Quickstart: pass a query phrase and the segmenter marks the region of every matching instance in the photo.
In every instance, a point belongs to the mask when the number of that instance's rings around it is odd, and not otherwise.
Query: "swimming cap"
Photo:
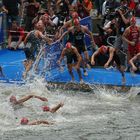
[[[72,17],[73,19],[78,18],[78,13],[77,12],[73,12],[72,15]]]
[[[23,117],[21,120],[20,124],[25,125],[29,122],[28,118]]]
[[[131,17],[130,22],[135,23],[136,23],[136,19],[133,15],[133,17]]]
[[[88,3],[89,0],[84,0],[85,3]]]
[[[47,106],[45,106],[41,108],[44,110],[42,111],[46,112],[50,111],[50,108]]]
[[[71,43],[69,42],[66,43],[66,48],[68,49],[72,47]]]
[[[10,98],[10,102],[16,101],[17,100],[15,96],[13,94]]]
[[[45,17],[49,17],[49,16],[46,12],[44,15]]]
[[[106,53],[107,49],[107,46],[103,45],[99,48],[99,52],[103,54]]]
[[[78,18],[75,18],[73,21],[74,25],[79,25],[80,23]]]

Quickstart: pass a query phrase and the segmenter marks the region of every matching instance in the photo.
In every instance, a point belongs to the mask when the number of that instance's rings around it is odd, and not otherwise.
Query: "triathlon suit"
[[[65,54],[67,59],[67,64],[72,64],[73,62],[76,63],[77,62],[77,58],[76,54],[72,51],[67,51],[67,49]]]
[[[30,32],[30,34],[27,39],[27,42],[25,50],[24,50],[26,57],[27,60],[32,59],[30,60],[35,60],[35,54],[38,49],[39,49],[41,41],[38,37],[35,36],[35,31],[37,30],[34,30]]]
[[[74,44],[74,37],[73,32],[69,32],[66,39],[68,41],[66,42],[71,42],[73,46]],[[69,28],[74,25],[73,23],[73,19],[69,18],[71,19],[68,20],[72,19],[71,20],[71,26],[67,27]]]
[[[112,65],[113,61],[116,61],[114,62],[118,65],[117,66],[121,67],[119,66],[123,65],[119,57],[116,53],[115,51],[114,54],[113,58],[111,62]],[[109,46],[107,49],[107,53],[104,55],[107,56],[109,59],[109,48],[110,50]]]
[[[133,46],[129,44],[128,46],[128,50],[130,54],[131,57],[132,55],[132,57],[139,52],[139,45],[138,47],[139,43],[138,45],[138,39],[140,35],[139,30],[138,32],[138,27],[136,26],[134,27],[130,27],[130,29],[129,40],[135,42],[135,46]]]
[[[75,30],[74,33],[74,45],[77,49],[80,54],[81,54],[86,51],[87,51],[85,45],[84,38],[84,34],[81,30],[79,31]]]

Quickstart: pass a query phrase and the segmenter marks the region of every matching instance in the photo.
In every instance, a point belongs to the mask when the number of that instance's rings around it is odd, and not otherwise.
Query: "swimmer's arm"
[[[29,122],[28,125],[34,125],[45,124],[50,125],[48,124],[52,124],[54,123],[50,123],[47,121],[39,120],[41,121],[37,121]]]
[[[96,43],[95,43],[93,35],[91,31],[85,26],[81,26],[82,29],[84,33],[85,33],[90,37],[92,45],[94,46],[92,47],[96,47]]]
[[[43,35],[42,32],[39,31],[38,33],[39,37],[40,38],[44,39],[48,44],[51,44],[52,43],[52,39],[51,39],[47,36]]]
[[[95,57],[100,53],[98,48],[92,55],[91,60],[91,64],[94,65],[95,65]]]
[[[34,95],[30,95],[23,97],[23,98],[18,100],[16,104],[21,104],[30,99],[33,98]]]
[[[33,97],[41,100],[42,101],[48,101],[48,99],[44,97],[34,95]]]
[[[130,59],[129,62],[132,67],[136,67],[134,63],[137,59],[138,57],[138,53],[137,55]],[[139,54],[140,56],[140,53]]]
[[[105,63],[109,65],[113,58],[115,49],[114,48],[110,48],[109,57],[108,61]]]
[[[65,55],[65,47],[62,51],[61,55],[58,61],[57,60],[58,64],[60,64]]]
[[[59,41],[60,41],[65,37],[63,36],[67,35],[70,31],[71,33],[74,27],[70,27],[67,31],[64,32],[58,40]]]

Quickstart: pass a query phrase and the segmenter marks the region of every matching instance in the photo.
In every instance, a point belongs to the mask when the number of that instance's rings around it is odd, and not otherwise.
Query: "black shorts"
[[[77,61],[77,57],[74,53],[74,55],[69,55],[65,56],[67,57],[67,64],[70,64],[78,62]]]
[[[74,47],[76,47],[79,53],[80,54],[81,54],[86,51],[88,50],[86,49],[85,45],[77,45]]]

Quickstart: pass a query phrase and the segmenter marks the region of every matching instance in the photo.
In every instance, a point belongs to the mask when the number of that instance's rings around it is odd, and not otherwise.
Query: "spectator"
[[[54,7],[50,7],[49,9],[49,12],[50,20],[53,22],[47,26],[47,32],[51,35],[56,35],[54,34],[58,31],[59,25],[59,19],[57,15],[55,13],[55,9],[52,8]]]
[[[76,9],[76,10],[78,14],[81,19],[86,17],[90,15],[90,13],[88,9],[86,8],[85,3],[83,5],[83,2],[79,3],[81,2],[77,2]]]
[[[33,26],[32,21],[36,16],[39,10],[40,6],[41,5],[34,0],[28,0],[28,5],[24,8],[26,8],[25,23],[25,30],[27,31],[31,31],[32,28],[33,30]]]
[[[13,50],[19,49],[23,49],[24,45],[22,41],[23,41],[24,37],[24,30],[20,27],[19,26],[17,22],[18,21],[13,21],[12,24],[11,28],[9,32],[8,39],[8,48],[11,49],[15,49]]]
[[[12,21],[15,20],[19,23],[20,23],[19,10],[19,3],[21,8],[20,10],[22,11],[23,9],[22,8],[23,4],[23,0],[10,0],[10,3],[9,0],[2,0],[4,8],[5,8],[7,15],[7,24],[8,28],[10,28]]]
[[[102,13],[102,7],[104,0],[95,0],[95,6],[97,10],[97,13],[98,17],[101,17]]]

